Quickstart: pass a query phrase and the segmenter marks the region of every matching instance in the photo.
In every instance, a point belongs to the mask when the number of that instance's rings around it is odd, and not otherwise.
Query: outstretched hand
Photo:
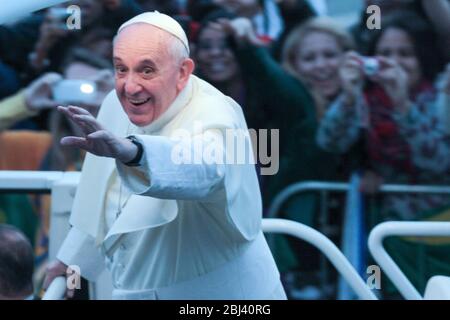
[[[117,137],[109,131],[105,130],[101,124],[96,120],[94,116],[84,109],[79,107],[73,106],[63,107],[59,105],[58,111],[62,112],[67,118],[79,126],[85,137],[68,136],[61,139],[61,144],[64,146],[77,147],[98,156],[114,158],[124,163],[131,161],[136,155],[138,151],[136,146],[132,142],[127,139]]]
[[[225,18],[219,19],[215,22],[210,22],[208,26],[212,28],[224,31],[227,34],[232,36],[238,44],[242,45],[248,44],[256,46],[268,46],[265,42],[258,38],[255,31],[251,21],[247,18],[243,17],[241,17],[231,20]]]

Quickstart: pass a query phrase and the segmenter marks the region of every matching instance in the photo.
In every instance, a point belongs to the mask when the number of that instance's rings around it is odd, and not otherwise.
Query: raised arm
[[[412,158],[416,166],[420,169],[439,174],[448,174],[450,171],[450,98],[448,88],[443,88],[435,101],[425,97],[419,97],[415,103],[411,104],[410,109],[405,113],[395,112],[394,117],[399,127],[401,133],[408,143],[412,152]]]
[[[339,71],[342,84],[343,93],[336,100],[327,111],[320,122],[316,137],[318,145],[326,151],[341,153],[347,152],[357,140],[359,135],[359,130],[362,124],[364,115],[367,114],[367,107],[364,100],[362,91],[363,77],[359,60],[359,55],[353,52],[349,52],[345,57]]]
[[[363,102],[362,98],[349,102],[343,94],[337,99],[327,111],[320,122],[316,137],[318,145],[323,149],[330,152],[339,153],[344,153],[348,151],[357,140],[359,136],[360,124],[361,122],[358,110],[365,110],[366,107]]]
[[[84,137],[69,136],[63,138],[61,144],[81,148],[95,155],[114,158],[119,173],[124,183],[134,194],[145,195],[160,198],[211,201],[215,195],[215,191],[221,188],[228,170],[231,166],[225,165],[226,156],[225,147],[225,129],[207,128],[198,134],[192,135],[186,132],[174,139],[162,136],[140,135],[135,135],[136,141],[132,142],[130,139],[119,137],[108,131],[87,111],[78,107],[72,106],[68,107],[59,107],[59,110],[76,123],[83,131]],[[246,137],[245,142],[246,147],[244,152],[252,151],[250,139]],[[246,159],[250,159],[250,155],[246,154]],[[255,164],[251,161],[247,165]]]
[[[225,31],[235,39],[235,52],[247,85],[253,86],[258,93],[258,98],[264,102],[265,107],[269,110],[272,117],[276,117],[276,119],[271,118],[270,121],[276,121],[281,124],[286,123],[291,123],[292,119],[297,119],[300,121],[308,117],[315,117],[314,101],[308,89],[298,79],[286,72],[278,62],[273,59],[268,50],[256,36],[249,20],[245,18],[239,18],[231,21],[224,19],[212,25]],[[260,110],[252,110],[252,112],[260,112]]]
[[[50,73],[42,76],[33,82],[25,89],[15,95],[0,102],[0,131],[7,129],[16,123],[22,120],[35,115],[44,109],[56,107],[57,103],[52,98],[51,85],[61,80],[61,76],[55,73]]]
[[[184,137],[177,141],[167,137],[159,136],[138,135],[137,138],[143,146],[143,156],[138,166],[128,166],[119,161],[115,161],[120,176],[125,185],[134,193],[158,198],[188,200],[202,200],[207,201],[224,182],[226,167],[222,142],[225,138],[221,134],[213,131],[207,131],[195,137]],[[208,150],[214,151],[214,158],[205,160],[204,153]]]

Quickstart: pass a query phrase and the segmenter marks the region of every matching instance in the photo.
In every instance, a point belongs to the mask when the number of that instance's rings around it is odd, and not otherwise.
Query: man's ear
[[[177,87],[178,91],[180,91],[184,88],[188,81],[190,76],[193,72],[195,67],[195,64],[193,60],[189,58],[186,58],[182,63],[180,67],[180,71],[179,76]]]

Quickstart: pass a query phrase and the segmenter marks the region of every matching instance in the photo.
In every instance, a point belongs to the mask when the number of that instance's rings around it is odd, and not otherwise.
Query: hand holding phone
[[[28,85],[24,92],[26,105],[30,110],[35,111],[40,111],[46,109],[52,108],[57,106],[59,104],[53,98],[52,90],[54,86],[62,80],[62,75],[55,73],[46,73]]]
[[[63,80],[53,85],[52,91],[54,100],[62,104],[85,104],[89,105],[94,103],[96,98],[97,92],[97,87],[96,83],[92,81],[80,80]]]

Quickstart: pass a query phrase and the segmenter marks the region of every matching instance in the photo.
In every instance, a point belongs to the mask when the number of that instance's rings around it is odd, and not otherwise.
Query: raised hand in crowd
[[[268,45],[265,42],[258,38],[255,31],[251,21],[247,18],[243,17],[240,17],[232,20],[226,19],[220,19],[216,22],[210,22],[209,26],[213,28],[222,30],[229,35],[233,36],[238,45],[245,45],[264,46]]]
[[[341,65],[339,69],[339,73],[341,81],[342,88],[346,106],[353,106],[357,97],[361,95],[363,86],[364,78],[363,72],[361,66],[361,56],[357,53],[353,51],[349,51],[344,57]]]
[[[409,99],[408,76],[405,70],[394,60],[383,57],[377,57],[377,59],[380,64],[380,70],[371,77],[371,80],[379,84],[385,91],[391,99],[398,112],[405,113],[409,110],[411,103]]]
[[[46,109],[57,107],[59,103],[55,101],[52,96],[52,89],[53,85],[62,80],[62,76],[56,73],[47,73],[42,76],[30,84],[25,90],[25,98],[26,104],[29,109],[33,111],[40,111]]]
[[[62,18],[59,14],[59,9],[66,10],[62,8],[51,8],[46,14],[43,22],[40,27],[40,31],[39,38],[36,43],[34,52],[30,53],[29,60],[30,66],[37,71],[44,69],[49,64],[48,57],[49,52],[57,42],[66,37],[70,32],[70,31],[65,25]]]
[[[406,113],[410,106],[408,83],[408,76],[406,72],[396,61],[383,57],[376,57],[377,64],[376,71],[372,74],[365,74],[364,69],[364,58],[356,52],[348,52],[345,57],[340,68],[340,76],[346,105],[353,105],[358,96],[361,94],[365,78],[369,79],[382,87],[390,98],[397,111],[401,113]]]
[[[25,100],[28,108],[33,111],[39,111],[56,107],[62,103],[61,101],[57,101],[53,96],[53,87],[57,82],[64,80],[62,76],[56,73],[47,73],[42,76],[30,84],[25,90]],[[86,79],[95,83],[96,89],[95,95],[89,103],[85,103],[81,106],[95,115],[99,107],[106,96],[114,87],[114,78],[113,73],[109,70],[105,69],[100,71],[93,76]]]

